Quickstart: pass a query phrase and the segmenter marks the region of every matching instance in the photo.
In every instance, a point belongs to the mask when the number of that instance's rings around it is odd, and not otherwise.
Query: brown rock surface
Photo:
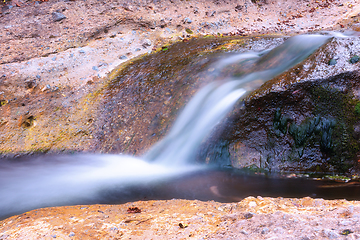
[[[193,36],[211,34],[240,35],[276,34],[280,35],[304,33],[320,30],[335,30],[345,28],[358,21],[359,6],[355,0],[345,2],[339,1],[286,1],[282,0],[272,1],[170,1],[94,1],[71,1],[52,0],[48,1],[17,1],[21,7],[17,7],[14,2],[2,3],[0,19],[0,97],[2,114],[0,118],[0,152],[4,154],[40,151],[94,151],[99,143],[93,133],[97,119],[93,112],[98,106],[97,92],[106,82],[107,74],[125,61],[160,48],[165,42],[176,41]],[[54,14],[63,15],[67,18],[60,20],[54,19]]]
[[[24,1],[21,6],[11,8],[1,4],[0,25],[0,99],[1,103],[0,128],[1,153],[39,150],[62,149],[93,150],[95,144],[90,131],[94,120],[90,106],[95,102],[93,96],[96,89],[104,83],[106,74],[126,60],[120,57],[125,56],[129,59],[155,49],[171,39],[177,41],[190,35],[185,29],[189,28],[196,34],[215,34],[219,33],[247,35],[273,33],[280,34],[295,34],[324,29],[333,30],[345,28],[358,21],[359,6],[356,0],[344,1],[234,1],[144,1],[69,1],[52,0],[45,2]],[[360,239],[360,203],[341,200],[329,201],[318,199],[249,198],[237,203],[224,204],[220,203],[181,200],[137,202],[113,206],[100,205],[63,207],[40,209],[0,221],[0,239],[91,239],[222,239]],[[52,12],[60,12],[66,16],[64,20],[54,21]],[[140,208],[142,213],[127,213],[127,209],[133,206]],[[149,39],[153,45],[143,47],[143,39]],[[187,228],[180,228],[179,223],[186,224]]]
[[[237,203],[231,203],[225,204],[212,201],[208,202],[182,200],[176,199],[164,201],[142,201],[116,205],[101,205],[58,207],[39,209],[6,219],[0,222],[0,239],[137,239],[360,239],[360,201],[354,201],[313,199],[308,197],[299,199],[283,198],[264,198],[260,197],[248,197]],[[132,207],[137,207],[142,213],[131,213],[127,210]]]

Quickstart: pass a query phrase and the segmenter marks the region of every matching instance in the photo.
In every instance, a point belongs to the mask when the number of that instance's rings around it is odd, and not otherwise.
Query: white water
[[[330,36],[318,35],[303,35],[294,37],[288,40],[283,44],[262,56],[262,53],[255,54],[243,53],[230,59],[237,62],[242,60],[251,58],[254,59],[258,58],[257,69],[249,74],[237,79],[229,79],[218,82],[211,83],[199,91],[187,105],[166,137],[155,145],[145,156],[144,158],[169,165],[176,165],[190,162],[199,146],[206,136],[210,133],[214,126],[220,122],[232,108],[235,103],[243,98],[248,93],[255,90],[262,84],[304,60],[312,53],[330,39]],[[228,59],[222,61],[218,64],[222,68],[235,62]]]
[[[0,217],[40,207],[57,205],[76,204],[94,198],[104,189],[116,189],[120,191],[124,188],[138,184],[152,182],[167,179],[204,168],[206,166],[192,165],[190,161],[201,143],[211,131],[231,110],[234,104],[263,83],[302,61],[323,44],[331,38],[329,36],[315,35],[305,35],[289,39],[284,44],[261,56],[263,53],[243,53],[221,61],[216,65],[219,70],[229,64],[248,59],[258,59],[257,65],[259,70],[253,72],[238,79],[230,79],[212,83],[200,90],[184,109],[167,136],[152,148],[144,158],[146,160],[120,155],[81,155],[55,156],[52,160],[41,158],[17,164],[0,165]],[[258,85],[248,85],[256,81]]]

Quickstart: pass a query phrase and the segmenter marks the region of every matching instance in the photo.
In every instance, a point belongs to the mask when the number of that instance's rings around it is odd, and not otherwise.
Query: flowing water
[[[222,201],[231,201],[236,200],[249,194],[249,189],[258,189],[260,195],[266,189],[284,189],[288,189],[310,183],[302,181],[275,182],[264,178],[258,178],[259,185],[255,188],[253,177],[233,174],[226,171],[210,170],[207,166],[195,164],[191,161],[201,143],[211,131],[232,109],[235,103],[239,101],[262,84],[301,62],[331,38],[329,35],[304,35],[290,38],[283,44],[273,49],[262,52],[254,52],[242,53],[219,61],[216,65],[218,71],[233,63],[250,60],[255,61],[255,67],[248,73],[236,78],[225,79],[211,83],[198,92],[183,110],[166,137],[155,145],[142,159],[121,155],[89,155],[81,154],[61,156],[45,156],[15,161],[11,160],[0,163],[0,218],[39,207],[76,204],[121,202],[130,200],[180,197],[191,199],[212,199]],[[316,194],[321,195],[312,188],[304,187],[306,195]],[[238,193],[220,193],[226,186]],[[221,186],[215,183],[216,179],[227,184]],[[286,192],[281,192],[285,196]]]

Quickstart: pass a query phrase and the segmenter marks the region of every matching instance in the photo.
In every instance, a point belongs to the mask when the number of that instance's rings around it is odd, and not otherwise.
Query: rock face
[[[117,66],[135,57],[161,49],[167,42],[186,41],[192,36],[211,35],[234,35],[238,36],[262,34],[297,34],[322,29],[336,30],[347,27],[360,19],[357,15],[359,11],[354,1],[349,1],[347,5],[334,2],[315,2],[311,4],[305,1],[244,1],[240,2],[203,0],[192,3],[177,0],[171,1],[136,1],[116,2],[91,0],[87,1],[60,1],[56,0],[19,3],[14,0],[0,3],[0,53],[0,111],[0,153],[5,156],[38,152],[57,152],[110,150],[110,146],[102,147],[97,138],[104,139],[98,131],[96,123],[101,116],[93,115],[99,107],[98,103],[102,96],[100,91],[107,82],[106,76]],[[59,13],[61,19],[63,14],[66,18],[55,22],[51,13]],[[126,136],[125,146],[133,136],[133,131]],[[129,144],[128,152],[135,151]],[[117,147],[119,151],[127,147]],[[184,23],[185,18],[192,21]]]
[[[98,151],[107,152],[135,154],[142,154],[165,135],[169,130],[180,111],[193,95],[203,86],[228,74],[225,70],[218,72],[217,67],[212,64],[221,58],[224,53],[241,49],[245,51],[251,48],[263,50],[269,47],[278,45],[284,40],[280,38],[269,38],[259,39],[243,37],[212,38],[193,39],[185,42],[180,42],[170,46],[165,46],[157,53],[132,62],[115,74],[113,78],[103,91],[102,100],[97,103],[101,106],[96,114],[99,118],[97,122],[98,130],[97,136],[101,145]]]
[[[359,44],[356,39],[334,39],[325,46],[320,49],[309,59],[267,83],[245,100],[245,109],[239,104],[229,118],[217,128],[199,153],[199,161],[217,162],[223,165],[229,164],[238,168],[248,167],[253,169],[273,171],[292,171],[353,173],[358,172],[359,133],[357,127],[360,123],[359,102],[359,89],[357,65],[351,61]],[[200,39],[165,47],[155,55],[147,57],[132,63],[118,73],[107,87],[104,94],[104,101],[99,103],[105,106],[97,115],[102,116],[102,121],[98,121],[102,129],[98,134],[103,152],[125,152],[135,154],[142,153],[167,133],[179,111],[199,88],[208,82],[221,79],[226,77],[243,75],[250,72],[257,63],[249,61],[241,64],[233,64],[218,72],[212,63],[216,60],[221,52],[238,51],[245,51],[251,46],[253,50],[260,50],[279,45],[283,38],[266,38],[262,39],[250,38],[216,39]],[[332,59],[337,59],[335,64],[330,63]]]
[[[359,101],[354,95],[359,89],[358,81],[359,77],[357,72],[342,74],[329,78],[295,84],[281,92],[272,92],[259,98],[253,98],[246,103],[246,110],[230,120],[234,127],[228,135],[229,148],[232,164],[238,167],[252,167],[266,169],[272,171],[286,170],[291,171],[328,172],[355,172],[359,170],[358,165],[359,139],[358,127],[360,120],[358,111]]]
[[[187,41],[193,35],[215,35],[300,34],[322,29],[339,30],[359,21],[359,9],[356,0],[340,3],[336,1],[214,1],[200,0],[195,3],[191,1],[98,1],[94,0],[80,1],[13,1],[0,2],[0,156],[24,154],[36,152],[85,151],[142,153],[164,133],[180,108],[201,84],[201,75],[186,79],[187,86],[180,86],[180,74],[172,83],[185,93],[165,91],[160,96],[144,98],[141,91],[148,90],[143,81],[133,87],[130,100],[123,93],[121,87],[128,87],[135,76],[119,78],[109,84],[105,76],[117,66],[142,54],[161,50],[164,55],[172,50],[163,43],[173,41]],[[268,84],[246,102],[248,111],[244,121],[235,113],[226,120],[233,129],[226,134],[219,130],[214,133],[214,142],[208,143],[203,155],[219,156],[214,161],[230,161],[236,167],[254,166],[270,170],[303,169],[315,170],[322,163],[322,170],[351,171],[356,168],[353,157],[359,147],[353,144],[359,137],[357,101],[359,97],[356,81],[358,65],[356,58],[358,46],[346,41],[334,40],[339,48],[321,52],[313,63],[308,62]],[[335,238],[343,234],[355,239],[359,238],[359,202],[325,201],[321,199],[272,199],[257,197],[230,204],[182,200],[137,202],[114,206],[77,206],[35,210],[0,222],[0,239],[116,239],[123,238],[142,239],[152,235],[154,239],[209,238],[261,239],[282,236],[287,239]],[[146,107],[137,112],[118,106],[124,101],[133,106],[136,94],[143,101],[156,105],[152,111],[163,111],[161,115],[151,111],[146,123],[139,120]],[[339,111],[326,112],[327,104],[336,105],[329,91],[346,109]],[[146,139],[141,139],[131,127],[131,120],[136,122]],[[188,57],[176,62],[183,66],[199,58],[184,54]],[[255,131],[252,139],[238,132],[238,128]],[[227,45],[207,45],[208,49],[226,51]],[[296,110],[292,104],[305,105],[304,100],[309,102],[309,108]],[[264,143],[256,149],[249,145],[255,138]],[[307,79],[319,80],[317,84],[307,83],[288,84]],[[346,150],[347,157],[343,161],[337,152],[339,147]],[[62,12],[61,21],[53,21],[52,12]],[[212,64],[210,60],[196,64],[198,70]],[[268,120],[262,125],[250,117],[255,115]],[[283,163],[279,156],[290,157],[295,154],[294,161]],[[139,207],[142,213],[127,213],[128,207]],[[254,162],[246,163],[238,148]],[[112,111],[118,113],[121,117],[106,119]],[[309,151],[317,152],[322,159],[313,158]],[[279,103],[273,103],[268,99],[275,94]],[[281,148],[280,143],[284,143],[282,152],[273,152]],[[141,66],[141,63],[129,63],[129,66]],[[175,98],[182,101],[177,105],[172,102]],[[344,49],[352,49],[340,56]],[[349,128],[344,127],[344,122],[349,123]],[[319,100],[316,93],[323,93]],[[206,48],[198,50],[205,54]],[[333,83],[328,86],[326,79]],[[152,74],[148,65],[148,74]],[[335,144],[338,138],[341,144]],[[164,66],[162,74],[166,75]],[[265,165],[262,159],[268,160]]]
[[[245,108],[240,110],[240,105],[232,114],[222,128],[215,131],[213,138],[218,140],[207,143],[200,155],[202,159],[207,158],[211,162],[228,161],[237,168],[247,167],[254,170],[283,171],[336,172],[352,174],[359,171],[359,130],[360,118],[358,110],[359,106],[359,76],[356,65],[352,60],[356,53],[356,46],[360,43],[355,39],[334,39],[304,62],[264,85],[245,100]],[[337,59],[337,63],[333,65],[333,59]],[[214,149],[218,149],[215,155]]]

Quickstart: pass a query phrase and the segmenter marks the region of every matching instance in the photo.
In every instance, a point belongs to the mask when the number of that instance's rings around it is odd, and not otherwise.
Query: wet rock
[[[66,17],[64,14],[57,12],[53,12],[52,15],[52,19],[55,23],[56,22],[60,21],[67,18]]]
[[[211,137],[222,136],[209,142],[228,142],[229,155],[232,166],[239,168],[246,168],[252,171],[267,171],[292,170],[315,172],[326,172],[331,171],[348,174],[352,171],[359,171],[360,166],[356,159],[360,152],[359,130],[360,122],[360,86],[358,82],[359,75],[348,59],[349,53],[356,51],[358,42],[352,42],[354,47],[345,40],[335,40],[312,56],[299,67],[292,69],[264,85],[244,102],[246,108],[235,110],[224,124],[227,128],[226,133],[220,128]],[[214,144],[207,142],[204,146],[200,159],[206,156],[208,162],[217,162],[207,147]],[[335,52],[340,53],[336,58],[338,63],[330,67],[326,56]],[[347,50],[342,52],[337,50],[337,46]],[[235,126],[231,131],[228,126]],[[323,58],[322,62],[317,61]]]
[[[300,169],[307,171],[330,171],[345,172],[357,166],[356,156],[360,148],[359,143],[354,132],[354,127],[358,125],[360,120],[355,111],[355,107],[359,100],[353,100],[353,94],[341,89],[360,89],[359,85],[356,80],[359,76],[355,73],[343,74],[327,79],[319,80],[315,83],[311,82],[295,84],[285,91],[274,93],[253,100],[246,103],[246,108],[238,117],[234,117],[229,124],[238,125],[232,131],[234,135],[228,134],[229,146],[232,164],[237,167],[251,167],[242,159],[253,158],[252,163],[260,169],[277,170],[285,168]],[[243,155],[237,155],[238,150]],[[255,155],[256,151],[261,155]],[[328,85],[337,87],[332,88]]]

